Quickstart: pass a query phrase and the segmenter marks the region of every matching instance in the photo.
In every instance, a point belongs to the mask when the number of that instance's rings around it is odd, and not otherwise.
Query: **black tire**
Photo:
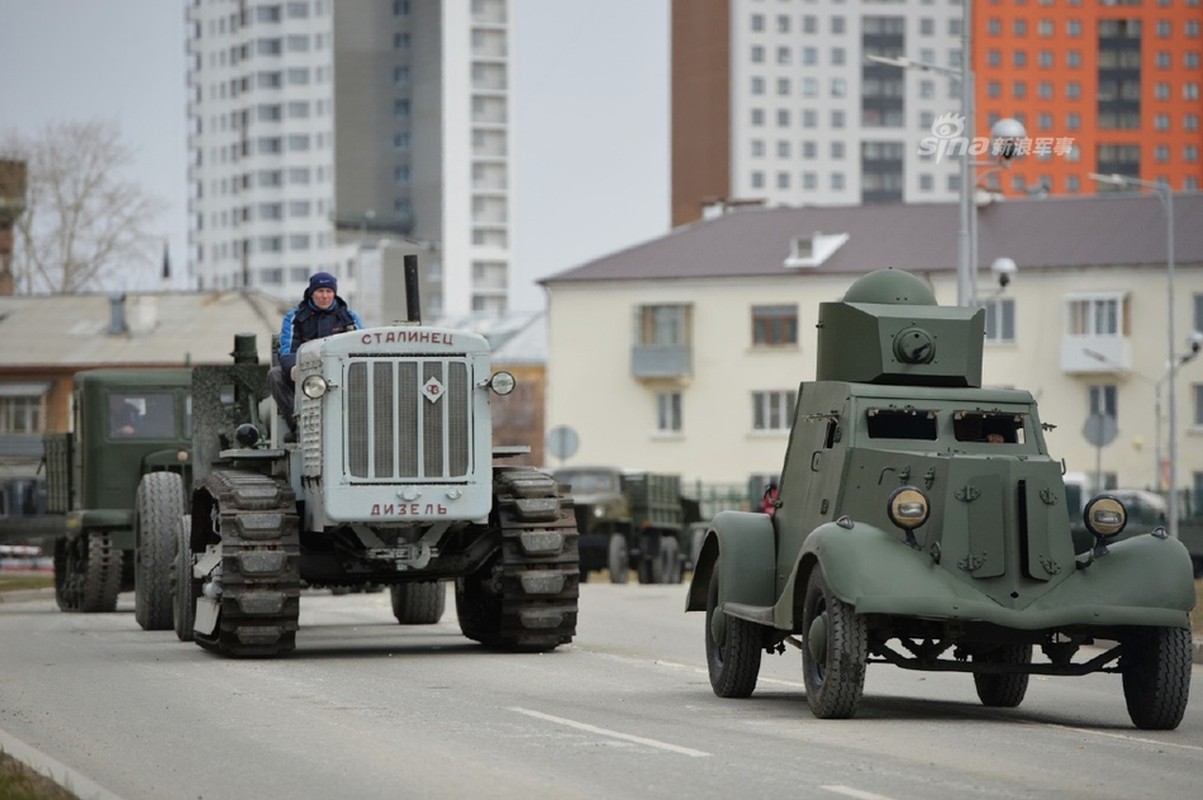
[[[146,474],[141,479],[135,495],[135,620],[143,630],[166,630],[172,628],[172,604],[171,575],[172,557],[180,520],[184,513],[183,482],[179,473],[161,471]]]
[[[62,538],[56,541],[54,562],[56,601],[61,610],[69,612],[115,612],[123,575],[124,553],[113,545],[111,535],[106,531],[89,531],[70,539]]]
[[[1137,728],[1148,730],[1173,730],[1181,723],[1187,704],[1190,685],[1192,658],[1191,632],[1186,629],[1161,627],[1139,629],[1123,641],[1124,650],[1120,663],[1125,699],[1130,718]]]
[[[668,584],[679,584],[682,579],[682,567],[680,555],[680,547],[676,538],[666,537],[662,540],[660,559],[661,564],[660,575],[662,582]]]
[[[729,616],[718,610],[719,566],[717,561],[713,566],[708,589],[704,636],[709,676],[712,689],[717,696],[727,698],[747,698],[754,691],[760,667],[763,648],[762,627],[749,621]],[[714,628],[717,622],[724,629],[716,636]]]
[[[629,554],[626,536],[620,532],[610,533],[608,545],[608,566],[611,583],[624,584],[629,581]]]
[[[446,602],[446,587],[443,581],[425,581],[390,586],[391,603],[394,616],[399,624],[408,625],[426,625],[438,623],[444,614]]]
[[[1003,673],[975,672],[973,676],[977,693],[982,704],[987,707],[1012,708],[1019,706],[1024,699],[1029,682],[1030,675],[1026,673]],[[1008,643],[982,654],[974,656],[974,663],[1018,665],[1031,663],[1032,653],[1032,644]]]
[[[190,541],[191,537],[191,513],[182,516],[176,533],[171,571],[172,597],[172,619],[175,632],[180,641],[193,641],[196,599],[196,593],[199,587],[192,574],[193,558]]]
[[[808,702],[815,716],[823,719],[848,718],[854,715],[862,695],[868,654],[867,621],[851,607],[834,596],[825,580],[821,566],[815,566],[808,581],[803,606],[802,635],[803,675]]]

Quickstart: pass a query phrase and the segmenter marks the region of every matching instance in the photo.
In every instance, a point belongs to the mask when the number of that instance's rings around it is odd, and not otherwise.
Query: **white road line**
[[[508,710],[512,711],[545,721],[574,728],[583,731],[612,738],[631,742],[691,757],[709,757],[710,753],[676,745],[652,739],[616,731],[551,715],[536,711],[519,707],[509,707]]]
[[[22,741],[4,730],[0,730],[0,750],[28,766],[35,771],[51,779],[84,800],[122,800],[119,796],[109,791],[82,774]]]
[[[1037,724],[1083,734],[1153,745],[1170,748],[1177,748],[1197,752],[1203,752],[1203,747],[1196,745],[1153,739],[1121,733],[1077,727],[1055,723],[1045,722],[1034,722],[1031,724]]]
[[[893,800],[888,796],[879,794],[842,785],[821,785],[819,788],[838,794],[854,798],[858,800]]]

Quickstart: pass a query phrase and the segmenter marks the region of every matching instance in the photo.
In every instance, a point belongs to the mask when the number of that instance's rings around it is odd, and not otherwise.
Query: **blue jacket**
[[[312,303],[308,290],[304,299],[284,316],[281,327],[278,352],[280,365],[286,376],[295,364],[297,350],[306,342],[334,334],[364,328],[362,322],[341,297],[336,296],[330,308],[322,310]]]

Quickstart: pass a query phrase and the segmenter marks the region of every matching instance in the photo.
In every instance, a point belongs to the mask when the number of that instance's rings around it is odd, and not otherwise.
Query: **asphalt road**
[[[1118,674],[1063,678],[1034,677],[1023,706],[1009,711],[982,708],[967,675],[910,672],[884,665],[871,666],[860,711],[852,721],[817,721],[806,706],[797,651],[766,658],[756,693],[747,701],[715,698],[706,678],[700,614],[682,614],[684,589],[679,586],[583,585],[578,639],[553,653],[512,655],[489,652],[460,636],[452,604],[440,625],[403,628],[392,620],[387,594],[304,597],[297,653],[272,661],[222,660],[165,632],[142,632],[132,618],[132,596],[123,595],[119,614],[62,615],[49,597],[0,605],[0,747],[68,776],[81,796],[130,800],[174,798],[593,798],[768,797],[957,800],[967,798],[1197,798],[1203,795],[1203,667],[1194,667],[1191,705],[1180,728],[1172,732],[1138,732],[1128,720]]]

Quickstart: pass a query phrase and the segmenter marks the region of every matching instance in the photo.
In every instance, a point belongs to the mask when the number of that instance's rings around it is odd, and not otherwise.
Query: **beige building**
[[[835,208],[746,208],[677,229],[660,238],[545,279],[550,301],[546,426],[571,426],[579,435],[579,449],[566,463],[600,463],[680,473],[687,481],[745,487],[779,472],[788,440],[790,413],[799,382],[814,379],[817,304],[839,299],[857,277],[876,268],[894,267],[914,272],[930,284],[941,303],[955,303],[956,204],[912,204]],[[1097,465],[1105,486],[1154,487],[1168,455],[1166,215],[1154,196],[1113,196],[997,203],[979,210],[979,301],[988,310],[983,385],[1028,388],[1039,401],[1043,420],[1058,426],[1046,435],[1050,451],[1071,471],[1093,481]],[[1203,195],[1176,196],[1175,355],[1189,359],[1203,321]],[[1203,357],[1182,363],[1177,380],[1178,485],[1192,491],[1192,508],[1199,509],[1203,495],[1203,362]],[[1115,417],[1117,436],[1101,452],[1085,440],[1082,427],[1093,410]],[[1018,266],[1003,288],[989,266],[1005,257]]]

